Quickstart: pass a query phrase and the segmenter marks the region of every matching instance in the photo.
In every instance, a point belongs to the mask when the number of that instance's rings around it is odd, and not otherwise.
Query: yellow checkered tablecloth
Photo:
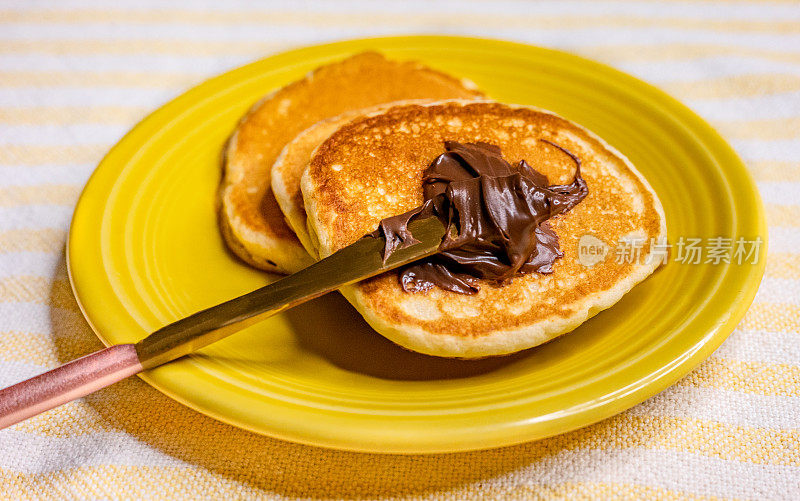
[[[605,62],[664,88],[706,118],[728,139],[749,166],[764,199],[770,234],[767,270],[755,302],[735,332],[709,360],[670,389],[623,414],[587,428],[547,440],[488,451],[441,455],[398,456],[361,454],[315,448],[254,435],[188,410],[135,377],[0,433],[0,498],[267,498],[418,497],[429,498],[644,497],[800,498],[800,4],[791,2],[609,2],[569,1],[435,2],[431,0],[263,3],[243,2],[124,0],[0,1],[0,386],[5,386],[102,347],[78,311],[66,277],[63,252],[67,228],[79,191],[106,150],[151,109],[212,75],[286,48],[343,38],[410,33],[462,34],[510,39],[567,50]]]

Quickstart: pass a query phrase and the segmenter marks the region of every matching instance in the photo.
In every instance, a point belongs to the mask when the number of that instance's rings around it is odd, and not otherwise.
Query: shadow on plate
[[[298,345],[344,370],[385,379],[412,381],[463,378],[480,375],[505,367],[522,359],[532,352],[528,351],[506,356],[472,360],[449,359],[425,355],[407,350],[395,344],[374,331],[354,308],[339,293],[332,293],[287,311],[283,314],[289,321],[297,339]]]

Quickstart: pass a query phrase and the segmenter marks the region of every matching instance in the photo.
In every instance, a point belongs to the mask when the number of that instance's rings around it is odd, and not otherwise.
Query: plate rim
[[[768,229],[762,200],[751,173],[739,156],[721,134],[689,107],[656,86],[611,66],[572,52],[513,41],[485,37],[419,34],[356,38],[348,38],[329,42],[296,46],[232,68],[200,82],[153,109],[121,137],[104,155],[87,180],[77,200],[69,226],[65,248],[67,273],[71,289],[81,314],[99,340],[106,346],[112,345],[99,331],[88,314],[77,288],[71,256],[75,251],[74,227],[79,217],[81,207],[97,180],[100,171],[115,151],[159,112],[199,88],[225,78],[230,74],[272,60],[301,54],[305,51],[327,49],[345,48],[365,43],[399,42],[404,40],[435,43],[444,41],[478,43],[520,50],[535,50],[571,59],[582,64],[588,64],[629,82],[655,95],[672,110],[680,112],[682,118],[689,117],[695,126],[700,126],[714,142],[716,152],[720,148],[735,161],[725,167],[726,178],[730,169],[738,169],[738,173],[746,182],[748,192],[757,211],[755,219],[755,234],[764,239],[759,261],[751,266],[738,302],[733,305],[727,318],[694,345],[696,349],[680,358],[653,369],[653,373],[666,368],[663,373],[627,393],[624,399],[618,398],[586,407],[570,415],[574,418],[594,412],[592,417],[551,432],[532,437],[523,435],[496,441],[490,445],[462,444],[414,448],[415,444],[408,444],[404,447],[362,447],[288,434],[274,428],[268,430],[254,426],[211,408],[205,407],[165,387],[148,373],[136,374],[145,382],[168,397],[200,413],[241,429],[283,440],[319,447],[357,452],[397,454],[448,453],[497,448],[547,438],[579,429],[607,419],[648,399],[664,390],[688,374],[718,348],[733,331],[752,304],[765,271],[768,245]]]

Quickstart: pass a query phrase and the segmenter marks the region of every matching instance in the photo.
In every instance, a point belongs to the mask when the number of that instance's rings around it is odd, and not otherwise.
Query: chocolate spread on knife
[[[476,294],[479,290],[475,280],[479,278],[502,283],[519,274],[534,272],[551,273],[554,261],[563,256],[555,233],[548,222],[550,218],[570,210],[587,196],[588,188],[580,172],[581,160],[563,147],[542,139],[568,155],[576,165],[574,180],[570,184],[548,186],[548,179],[522,160],[514,166],[503,158],[499,146],[481,142],[464,144],[452,141],[445,141],[445,152],[437,157],[424,173],[423,184],[424,203],[419,207],[400,215],[383,219],[373,235],[385,237],[384,260],[397,249],[407,247],[417,242],[408,229],[409,222],[416,218],[436,216],[448,227],[437,254],[407,266],[400,273],[401,285],[406,292],[425,292],[435,285],[443,289],[464,294]]]

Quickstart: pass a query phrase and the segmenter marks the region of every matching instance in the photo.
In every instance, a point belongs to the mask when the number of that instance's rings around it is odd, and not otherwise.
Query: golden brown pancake
[[[662,206],[649,184],[625,157],[593,133],[572,122],[544,110],[486,102],[451,101],[426,105],[406,105],[357,119],[341,127],[318,147],[301,182],[312,240],[323,258],[375,229],[381,219],[408,211],[422,204],[422,174],[433,159],[444,152],[444,141],[485,142],[499,146],[508,162],[525,161],[557,185],[571,182],[576,166],[570,157],[543,139],[570,150],[582,160],[582,174],[589,187],[589,195],[572,210],[551,220],[564,255],[553,264],[553,274],[527,273],[502,286],[481,279],[477,295],[464,295],[435,287],[424,293],[406,293],[400,285],[397,272],[390,272],[342,289],[343,294],[378,332],[408,349],[439,356],[471,358],[504,354],[536,346],[569,331],[617,301],[661,264],[657,258],[647,262],[652,249],[650,241],[667,236]],[[605,243],[609,251],[604,259],[588,267],[585,260],[579,260],[578,247],[582,237]],[[640,261],[616,259],[614,249],[622,238],[641,238]]]
[[[286,221],[271,190],[271,168],[282,149],[299,133],[315,123],[351,110],[356,110],[394,101],[423,98],[437,99],[472,98],[481,95],[470,82],[457,79],[414,62],[391,61],[376,53],[363,53],[317,69],[305,78],[274,92],[255,105],[241,121],[228,144],[225,160],[225,172],[220,191],[220,226],[228,246],[240,257],[251,265],[273,272],[294,272],[313,262]]]
[[[317,251],[312,242],[307,227],[307,217],[300,185],[302,175],[306,168],[314,150],[341,126],[358,117],[384,110],[394,105],[429,102],[429,100],[410,100],[386,104],[361,110],[352,110],[335,117],[320,121],[300,133],[284,147],[271,169],[271,183],[272,191],[281,210],[289,226],[294,232],[308,253],[316,258]]]

